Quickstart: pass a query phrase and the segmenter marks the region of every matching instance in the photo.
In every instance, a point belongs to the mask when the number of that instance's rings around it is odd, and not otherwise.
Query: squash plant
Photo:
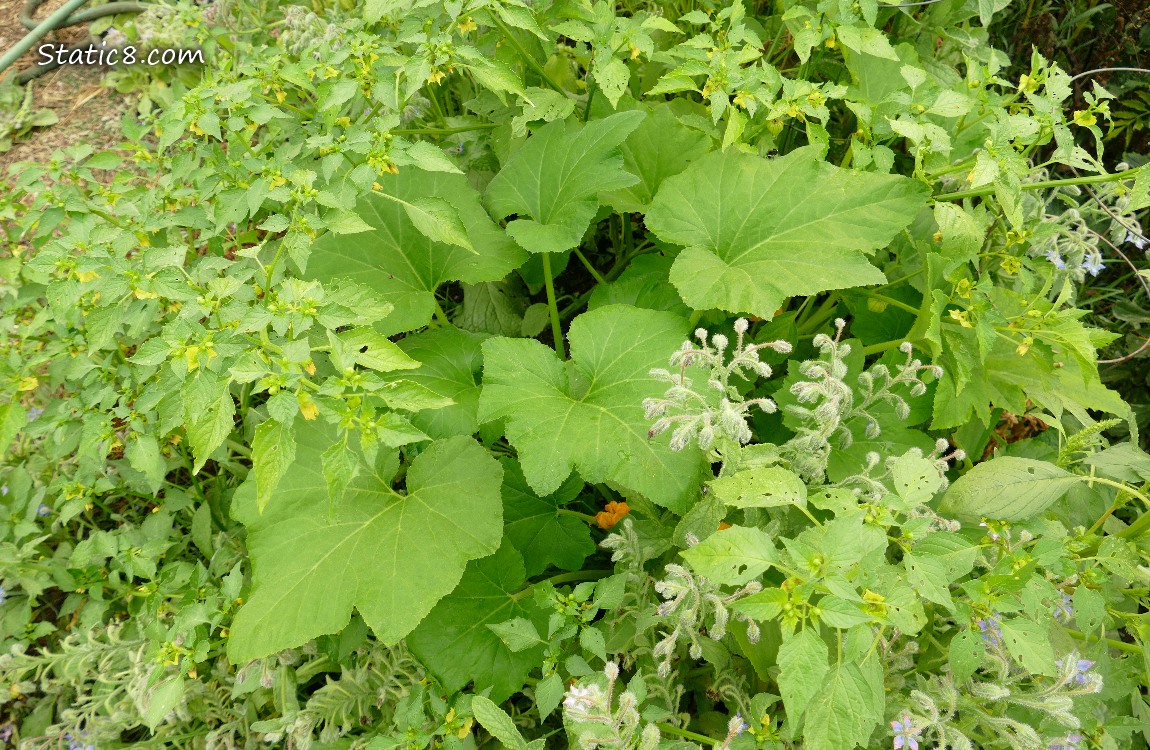
[[[987,35],[1004,3],[789,0],[756,4],[369,0],[358,4],[216,3],[207,18],[180,0],[189,35],[214,53],[196,86],[174,79],[164,107],[125,117],[123,147],[97,153],[80,143],[15,170],[0,208],[6,234],[0,262],[0,505],[0,737],[24,747],[581,748],[1109,748],[1146,746],[1148,457],[1130,407],[1100,380],[1097,350],[1117,336],[1086,325],[1078,291],[1086,275],[1146,273],[1139,214],[1150,205],[1150,171],[1101,162],[1109,94],[1035,55],[1016,78]],[[993,433],[1003,415],[1024,415],[1044,429],[1004,446]]]

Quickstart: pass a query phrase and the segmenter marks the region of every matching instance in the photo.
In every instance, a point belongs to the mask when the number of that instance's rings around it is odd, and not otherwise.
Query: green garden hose
[[[36,22],[33,16],[39,7],[46,0],[27,0],[20,16],[21,23],[30,30],[28,34],[0,57],[0,76],[49,32],[93,21],[102,17],[123,13],[136,13],[146,11],[147,4],[135,2],[115,2],[95,8],[79,10],[88,0],[70,0],[59,9],[42,22]],[[35,66],[14,76],[14,83],[21,85],[57,67],[58,63],[53,62],[47,65]]]

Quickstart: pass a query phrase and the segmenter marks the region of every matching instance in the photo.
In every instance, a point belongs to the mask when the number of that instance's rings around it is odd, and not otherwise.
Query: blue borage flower
[[[905,712],[899,719],[891,722],[891,727],[894,732],[893,745],[893,750],[919,750],[918,738],[923,728],[916,727],[910,715]]]
[[[1071,674],[1071,678],[1077,685],[1086,685],[1093,677],[1089,670],[1094,666],[1095,662],[1087,659],[1077,659],[1072,661]],[[1066,667],[1064,660],[1056,660],[1056,665],[1060,670]]]
[[[1048,750],[1077,750],[1077,745],[1084,740],[1082,735],[1075,733],[1071,733],[1064,738],[1056,741],[1048,746]]]
[[[1001,625],[997,618],[993,617],[977,620],[976,623],[983,639],[988,645],[995,647],[1000,647],[1003,642],[1003,633],[1001,629]]]

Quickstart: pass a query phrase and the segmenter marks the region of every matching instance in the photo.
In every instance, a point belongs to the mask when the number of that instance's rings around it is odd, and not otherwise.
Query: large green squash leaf
[[[685,500],[702,463],[702,452],[691,446],[676,454],[670,450],[667,435],[648,441],[649,423],[642,408],[642,399],[661,395],[667,386],[649,375],[651,368],[664,367],[670,355],[684,340],[686,321],[670,313],[613,305],[580,315],[570,327],[571,363],[563,363],[550,348],[535,340],[492,338],[484,343],[484,386],[479,405],[479,418],[483,422],[506,418],[506,435],[517,451],[527,482],[542,497],[555,492],[575,468],[588,483],[615,482],[677,512],[686,512]]]
[[[520,216],[507,224],[507,233],[522,247],[532,252],[561,252],[578,246],[598,208],[598,193],[630,186],[639,179],[624,169],[619,146],[646,116],[642,111],[627,111],[582,125],[571,121],[556,121],[539,128],[511,158],[488,186],[485,198],[493,216],[501,219],[511,214]]]
[[[944,496],[940,506],[940,512],[961,518],[974,520],[983,517],[1006,521],[1020,521],[1028,519],[1047,509],[1079,481],[1077,477],[1052,463],[1019,457],[1001,456],[978,465],[954,482]]]
[[[453,405],[416,412],[410,416],[412,424],[433,438],[443,438],[455,435],[471,435],[479,429],[476,414],[480,390],[479,382],[482,365],[481,343],[487,336],[451,327],[429,330],[405,337],[397,343],[402,351],[421,363],[418,369],[389,376],[388,379],[412,381],[454,401]]]
[[[463,175],[407,167],[394,175],[386,174],[377,178],[382,192],[412,204],[436,199],[450,204],[459,216],[474,252],[460,246],[432,240],[416,225],[405,205],[373,193],[360,199],[357,212],[370,226],[372,230],[349,235],[326,234],[314,244],[308,267],[309,275],[326,283],[337,278],[350,279],[374,290],[382,299],[394,304],[394,312],[377,325],[377,329],[388,335],[425,326],[434,315],[436,287],[447,281],[474,283],[499,280],[527,258],[490,219],[480,203],[479,196]]]
[[[672,268],[671,280],[687,303],[697,309],[719,308],[735,313],[750,313],[769,320],[786,297],[884,282],[884,275],[867,261],[865,254],[887,244],[922,209],[929,194],[928,188],[908,178],[840,169],[822,161],[814,148],[807,147],[772,161],[733,150],[714,152],[692,163],[684,172],[663,182],[646,218],[646,225],[663,240],[685,246]]]
[[[531,597],[513,598],[513,594],[523,587],[526,579],[522,558],[512,545],[505,541],[495,555],[470,563],[457,588],[440,602],[407,639],[407,643],[415,654],[441,681],[448,690],[455,691],[474,681],[476,693],[492,687],[491,699],[501,703],[522,687],[530,670],[540,663],[544,643],[513,652],[490,627],[517,618],[533,619],[538,630],[545,631],[547,621],[545,612],[536,607]]]
[[[541,498],[535,494],[527,483],[517,462],[508,457],[500,460],[504,467],[504,481],[503,490],[505,533],[507,538],[523,556],[527,575],[536,575],[552,565],[567,570],[577,570],[595,549],[588,525],[577,517],[560,514],[559,509],[576,498],[584,484],[577,476],[570,476],[555,493]]]
[[[237,491],[233,512],[248,528],[248,549],[254,565],[254,591],[234,620],[228,645],[229,658],[237,663],[265,656],[346,627],[354,606],[381,641],[392,644],[404,637],[459,581],[469,560],[494,553],[502,536],[501,466],[471,438],[458,437],[432,443],[412,463],[406,476],[406,495],[391,489],[393,468],[362,469],[337,500],[329,501],[320,456],[335,441],[332,428],[297,420],[297,450],[294,462],[262,516],[256,509],[254,481],[249,480]]]
[[[711,139],[699,131],[689,128],[678,121],[668,103],[657,107],[630,135],[621,147],[625,168],[640,179],[636,184],[601,196],[604,203],[621,213],[647,211],[655,194],[664,180],[682,172],[690,163],[704,155],[712,146]]]

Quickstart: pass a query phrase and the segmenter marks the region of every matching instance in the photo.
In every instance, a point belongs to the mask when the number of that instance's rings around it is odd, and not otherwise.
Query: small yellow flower
[[[1089,127],[1094,125],[1098,122],[1096,116],[1088,110],[1079,110],[1074,113],[1073,120],[1074,124],[1085,127]]]
[[[632,60],[636,59],[640,56],[641,52],[639,48],[634,45],[630,45],[630,57]]]
[[[948,315],[963,327],[968,328],[973,328],[972,324],[969,319],[969,315],[967,311],[951,310]]]
[[[143,300],[148,299],[155,299],[159,297],[158,294],[138,288],[133,291],[133,296],[137,299]]]
[[[458,28],[463,33],[467,33],[476,30],[477,26],[473,19],[469,16],[458,22]]]
[[[444,79],[446,74],[440,70],[433,70],[431,74],[428,77],[428,83],[438,84]]]
[[[38,378],[33,376],[27,376],[22,378],[18,381],[17,390],[21,392],[33,391],[39,384]]]
[[[1016,274],[1021,268],[1021,262],[1018,258],[1008,257],[1001,262],[1001,267],[1004,272],[1011,275]]]
[[[1020,356],[1025,356],[1033,343],[1034,339],[1028,336],[1022,341],[1016,349],[1016,353]]]
[[[350,127],[351,123],[350,117],[344,116],[336,119],[334,124],[344,127]]]
[[[828,49],[834,49],[837,43],[835,38],[832,34],[832,36],[828,38],[825,42],[825,47]]]
[[[319,415],[319,408],[308,394],[301,391],[297,395],[297,399],[299,403],[301,413],[305,420],[312,421]]]
[[[76,275],[77,279],[82,282],[89,282],[99,278],[99,274],[94,271],[84,271],[82,272],[77,272]]]

